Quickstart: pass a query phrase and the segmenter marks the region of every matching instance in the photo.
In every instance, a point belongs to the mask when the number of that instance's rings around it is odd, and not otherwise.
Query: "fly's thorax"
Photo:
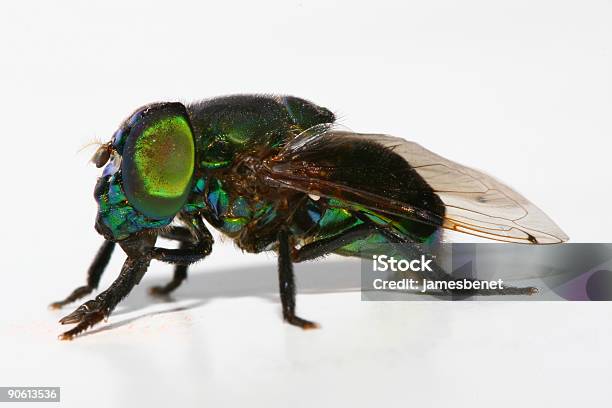
[[[335,120],[334,115],[328,110],[303,99],[289,96],[245,95],[234,95],[204,101],[192,104],[187,107],[196,135],[196,149],[198,153],[197,167],[203,171],[230,167],[236,160],[238,156],[244,156],[247,152],[255,150],[273,150],[283,146],[286,142],[305,130],[320,123],[330,123]]]
[[[273,200],[268,200],[260,196],[239,191],[234,183],[234,179],[221,178],[209,173],[208,175],[201,175],[196,178],[192,192],[183,210],[187,212],[198,212],[205,216],[210,224],[225,234],[234,238],[238,236],[249,223],[258,222],[264,225],[276,217],[277,203]]]

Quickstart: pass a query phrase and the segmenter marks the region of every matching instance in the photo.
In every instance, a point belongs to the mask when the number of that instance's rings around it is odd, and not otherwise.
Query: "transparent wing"
[[[409,142],[399,138],[377,134],[374,139],[406,159],[410,164],[427,182],[444,202],[446,207],[444,227],[450,229],[471,234],[504,241],[519,242],[524,241],[543,244],[568,241],[568,236],[540,209],[516,191],[489,175],[446,159],[413,142]]]
[[[318,195],[349,200],[377,210],[402,216],[464,233],[501,241],[538,244],[552,244],[567,241],[568,237],[545,213],[517,192],[489,175],[446,159],[414,143],[392,136],[376,134],[362,134],[336,130],[323,126],[308,131],[294,139],[277,155],[266,161],[269,178],[287,187]],[[419,195],[421,189],[424,195],[433,190],[444,206],[444,214],[434,211],[426,205],[429,201],[404,198]],[[333,160],[334,155],[355,155],[354,160]],[[397,166],[395,155],[400,156],[409,166]],[[367,181],[373,177],[377,179],[372,184]]]

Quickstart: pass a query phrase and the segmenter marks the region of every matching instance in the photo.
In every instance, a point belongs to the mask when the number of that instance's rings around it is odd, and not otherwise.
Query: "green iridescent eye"
[[[127,199],[133,207],[147,217],[158,219],[171,217],[177,214],[185,203],[190,190],[195,160],[194,140],[187,113],[183,105],[179,103],[170,103],[151,106],[137,113],[125,144],[122,160],[122,171],[123,185]]]

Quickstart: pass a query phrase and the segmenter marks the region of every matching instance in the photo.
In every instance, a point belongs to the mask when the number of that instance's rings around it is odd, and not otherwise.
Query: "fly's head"
[[[186,108],[181,103],[159,103],[144,106],[131,115],[119,128],[108,143],[101,146],[91,159],[98,168],[104,167],[102,176],[98,179],[94,192],[94,197],[98,204],[98,213],[96,221],[96,230],[107,239],[114,241],[120,241],[144,231],[163,227],[169,224],[185,205],[192,188],[195,158],[194,136]]]

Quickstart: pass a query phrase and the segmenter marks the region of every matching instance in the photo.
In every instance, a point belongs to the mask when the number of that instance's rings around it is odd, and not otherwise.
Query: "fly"
[[[289,96],[235,95],[184,105],[178,102],[149,104],[133,112],[92,158],[97,167],[105,167],[93,191],[98,208],[95,229],[105,238],[88,271],[86,284],[51,306],[58,308],[93,293],[117,243],[127,255],[119,276],[110,287],[59,321],[63,324],[77,324],[59,337],[68,340],[109,316],[118,303],[140,282],[152,260],[175,264],[173,277],[166,285],[150,288],[153,295],[168,295],[186,279],[188,266],[210,255],[214,241],[207,224],[233,239],[240,249],[249,252],[275,251],[278,255],[279,288],[284,321],[304,329],[316,328],[317,324],[296,315],[293,263],[315,259],[330,253],[371,258],[370,245],[383,243],[413,247],[436,238],[442,228],[502,241],[529,244],[556,244],[568,239],[561,229],[536,206],[504,184],[480,172],[441,157],[415,143],[387,135],[348,132],[334,127],[335,117],[331,111],[300,98]],[[448,274],[435,267],[424,276],[430,280],[449,280]],[[177,250],[155,246],[158,237],[180,242]],[[532,288],[510,288],[509,294],[532,293]]]

